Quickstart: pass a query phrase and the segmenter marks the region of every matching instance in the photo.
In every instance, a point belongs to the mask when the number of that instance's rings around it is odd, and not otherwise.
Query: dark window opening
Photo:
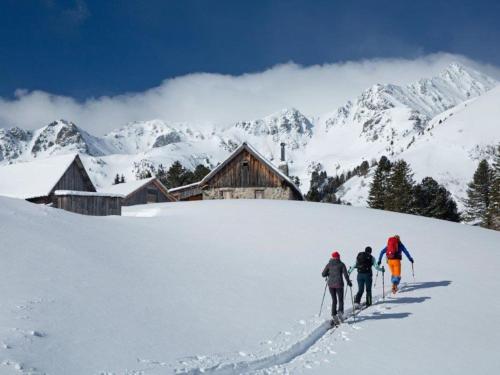
[[[241,185],[242,187],[246,187],[249,186],[249,161],[247,160],[243,160],[241,164]]]

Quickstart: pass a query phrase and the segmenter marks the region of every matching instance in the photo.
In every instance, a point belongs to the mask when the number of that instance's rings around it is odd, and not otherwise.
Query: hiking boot
[[[338,321],[339,319],[339,324],[344,321],[343,313],[341,312],[340,311],[337,315]]]
[[[395,294],[396,294],[396,293],[398,290],[398,288],[397,284],[392,284],[392,293]]]
[[[337,315],[333,315],[332,318],[331,322],[330,323],[332,327],[334,326],[338,326],[340,323],[339,319]]]

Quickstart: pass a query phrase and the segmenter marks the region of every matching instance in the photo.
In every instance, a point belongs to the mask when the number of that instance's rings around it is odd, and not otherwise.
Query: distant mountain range
[[[293,108],[284,110],[261,119],[237,122],[233,126],[210,129],[199,129],[189,124],[175,124],[160,120],[154,120],[130,123],[101,137],[93,136],[69,121],[59,120],[32,132],[18,128],[0,129],[0,165],[76,152],[80,153],[95,183],[100,187],[111,184],[116,174],[123,174],[127,180],[134,180],[139,170],[162,165],[167,168],[174,160],[179,160],[187,167],[191,168],[200,163],[213,167],[245,140],[251,144],[272,161],[279,157],[280,143],[286,142],[291,174],[301,178],[304,194],[308,189],[311,169],[319,164],[331,175],[352,169],[364,160],[371,161],[385,155],[392,159],[402,158],[410,162],[417,179],[429,175],[446,185],[457,198],[464,197],[466,184],[471,177],[478,160],[483,157],[490,157],[494,146],[500,141],[500,87],[494,79],[476,71],[454,63],[436,77],[421,80],[404,87],[390,84],[373,86],[331,113],[315,118],[309,118]],[[365,205],[371,173],[367,176],[350,179],[339,192],[340,198],[355,205]]]

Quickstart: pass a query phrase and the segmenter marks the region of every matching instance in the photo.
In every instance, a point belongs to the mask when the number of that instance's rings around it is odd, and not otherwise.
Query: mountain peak
[[[480,86],[486,91],[494,87],[498,82],[493,78],[472,68],[463,65],[457,62],[452,62],[438,77],[448,82],[457,83],[463,85],[465,84],[471,86]]]
[[[275,121],[278,119],[285,119],[304,122],[309,121],[306,116],[302,114],[299,110],[293,107],[288,107],[290,108],[284,108],[279,111],[276,112],[263,118],[262,120],[267,121]]]

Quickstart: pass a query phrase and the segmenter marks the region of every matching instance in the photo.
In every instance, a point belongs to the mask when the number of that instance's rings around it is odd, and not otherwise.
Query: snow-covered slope
[[[313,159],[317,161],[328,159],[333,151],[339,162],[349,163],[350,158],[356,160],[355,166],[360,163],[360,158],[364,153],[365,159],[383,155],[396,157],[412,146],[416,139],[422,136],[432,118],[445,111],[469,99],[485,93],[496,85],[495,81],[477,72],[466,70],[457,64],[453,64],[438,77],[421,80],[406,87],[391,85],[376,85],[362,93],[359,97],[343,106],[334,113],[323,117],[320,122],[324,136],[315,138],[316,142],[311,144]]]
[[[124,211],[132,217],[92,217],[78,215],[13,199],[0,198],[0,236],[2,240],[0,326],[0,374],[143,374],[202,373],[241,373],[245,369],[264,374],[309,373],[392,374],[396,371],[408,374],[483,374],[500,372],[498,352],[500,303],[490,296],[491,287],[500,283],[499,232],[419,217],[344,206],[284,201],[208,201],[135,206]],[[408,283],[407,292],[377,304],[360,315],[356,324],[344,325],[334,332],[325,332],[329,295],[321,318],[317,318],[324,284],[320,274],[332,250],[339,250],[344,261],[350,265],[358,252],[369,244],[377,251],[393,233],[399,233],[415,259],[416,284],[411,277],[408,262],[403,263],[403,281]],[[375,295],[381,294],[381,280],[379,276]],[[388,357],[388,348],[398,354]],[[477,259],[488,260],[478,265]]]
[[[406,159],[411,165],[415,173],[415,179],[419,181],[426,176],[431,176],[447,187],[462,206],[461,198],[465,197],[467,184],[480,160],[484,158],[491,160],[494,154],[494,146],[500,144],[500,124],[498,120],[500,116],[500,85],[482,95],[460,104],[436,116],[430,121],[421,135],[415,138],[411,145],[394,157]],[[369,189],[363,188],[370,184],[373,171],[368,177],[357,177],[347,182],[338,195],[342,200],[358,205],[366,201]]]
[[[65,153],[81,152],[97,186],[109,186],[117,173],[126,177],[127,181],[135,180],[138,170],[157,168],[160,164],[167,169],[176,159],[190,169],[201,163],[213,167],[223,160],[240,144],[245,141],[251,144],[270,160],[278,162],[281,142],[287,144],[287,159],[290,164],[290,173],[300,178],[303,190],[308,191],[311,167],[320,162],[330,176],[353,169],[364,160],[378,159],[383,155],[393,158],[408,158],[418,176],[430,174],[460,197],[473,173],[477,155],[500,141],[500,128],[484,124],[483,119],[494,121],[499,105],[498,90],[490,91],[498,82],[480,73],[453,63],[437,77],[426,78],[404,87],[390,84],[376,84],[333,112],[312,120],[296,109],[284,109],[264,118],[237,122],[231,126],[200,127],[195,124],[175,124],[161,119],[130,123],[102,137],[95,137],[67,121],[57,121],[31,133],[20,129],[0,130],[0,165]],[[437,127],[436,123],[456,112],[469,112],[475,105],[474,100],[487,94],[490,99],[482,102],[480,110],[473,110],[461,128],[468,129],[459,133],[445,126]],[[421,146],[417,149],[414,145],[431,140],[434,145],[448,144],[451,137],[456,147],[445,155],[434,152],[432,158],[438,168],[426,169],[428,159]],[[343,189],[344,200],[354,204],[364,204],[364,199],[349,199],[349,189],[364,190],[351,184]],[[489,133],[489,138],[473,143],[480,135]],[[461,165],[459,173],[455,173],[456,165]],[[455,164],[454,160],[466,161]],[[478,135],[470,137],[470,132]]]

